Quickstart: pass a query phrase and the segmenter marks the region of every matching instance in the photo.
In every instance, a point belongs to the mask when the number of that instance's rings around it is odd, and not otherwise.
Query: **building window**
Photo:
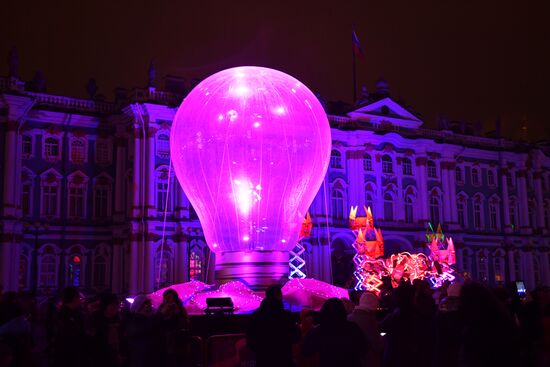
[[[157,149],[156,153],[159,157],[164,158],[169,158],[170,154],[170,149],[169,136],[166,134],[160,134],[157,136],[156,145],[156,149]]]
[[[367,208],[371,208],[371,212],[374,213],[374,201],[372,192],[366,192],[365,195],[365,206],[367,206]]]
[[[112,160],[111,155],[111,150],[110,141],[105,139],[98,139],[95,143],[95,157],[96,163],[102,164],[106,164],[111,163]]]
[[[456,182],[459,184],[463,184],[464,181],[463,176],[463,172],[461,167],[456,167],[455,170]]]
[[[78,164],[83,164],[86,160],[86,144],[83,139],[76,139],[71,142],[70,159],[73,163]]]
[[[22,157],[25,159],[29,159],[33,154],[33,139],[31,135],[26,135],[26,134],[22,136]]]
[[[190,255],[189,264],[189,272],[190,272],[189,276],[190,280],[201,280],[202,278],[202,271],[203,263],[201,255],[195,251],[192,251]]]
[[[470,277],[472,273],[472,255],[470,250],[468,249],[463,249],[462,252],[462,269],[465,274],[466,278]]]
[[[333,188],[331,197],[332,211],[332,216],[337,219],[343,219],[344,217],[344,196],[342,191],[338,189],[334,189]]]
[[[413,223],[414,219],[413,214],[413,200],[410,195],[407,195],[405,198],[405,223]]]
[[[161,288],[169,285],[172,281],[172,271],[171,267],[172,263],[172,255],[170,251],[166,250],[159,250],[156,257],[155,262],[155,273],[154,275],[157,287]]]
[[[393,204],[393,198],[391,194],[387,192],[384,196],[384,219],[387,221],[392,221],[394,220],[394,216],[393,209],[394,211]]]
[[[431,222],[434,226],[440,223],[440,201],[438,197],[434,196],[433,195],[430,199],[430,220]]]
[[[106,281],[107,267],[107,262],[105,257],[100,255],[94,257],[93,274],[94,272],[93,279],[93,286],[96,288],[105,288],[107,285]]]
[[[437,170],[435,162],[434,162],[430,160],[427,163],[427,169],[428,177],[431,178],[437,178]]]
[[[53,137],[49,137],[45,139],[44,144],[44,158],[47,160],[57,160],[59,157],[59,153],[60,149],[59,144],[59,140]]]
[[[41,192],[42,208],[41,210],[42,216],[49,217],[59,217],[59,191],[60,187],[59,183],[59,178],[53,174],[49,174],[43,177],[41,188]]]
[[[412,174],[412,164],[410,159],[408,158],[404,158],[402,161],[402,165],[403,175],[407,175],[411,176]]]
[[[486,253],[483,250],[478,252],[478,265],[477,280],[483,283],[487,283],[488,279],[488,262]]]
[[[163,215],[166,209],[166,213],[171,213],[173,207],[172,202],[174,197],[173,188],[173,184],[169,188],[168,167],[161,167],[157,169],[157,176],[156,189],[157,187],[156,204],[157,212]],[[173,182],[173,178],[171,176],[169,180]]]
[[[480,184],[479,175],[479,170],[476,168],[472,168],[471,172],[472,176],[472,185],[477,186],[481,185]]]
[[[494,280],[496,285],[501,286],[504,284],[505,277],[504,276],[504,263],[505,265],[504,257],[503,253],[500,251],[496,251],[493,259],[494,271]]]
[[[382,172],[388,174],[394,173],[393,172],[393,164],[391,156],[385,155],[383,156],[382,157]]]
[[[332,150],[331,152],[330,165],[331,168],[341,169],[342,167],[342,161],[341,154],[340,152],[336,150]]]
[[[481,202],[479,198],[475,198],[473,203],[474,217],[474,228],[479,231],[482,227],[482,206]]]
[[[81,257],[78,255],[72,255],[69,260],[68,269],[68,283],[70,286],[79,287],[82,285],[81,280],[82,272],[82,268]]]
[[[496,186],[495,175],[493,170],[488,170],[487,173],[487,177],[488,185],[493,187]]]
[[[457,203],[457,216],[458,222],[462,228],[465,228],[467,224],[466,219],[467,207],[467,203],[465,199],[463,198],[458,198]]]
[[[68,216],[72,218],[84,218],[84,188],[80,185],[70,185],[68,193]]]
[[[363,165],[364,171],[372,171],[372,159],[371,155],[367,154],[365,154],[363,158]]]
[[[96,218],[105,219],[110,216],[110,188],[105,186],[96,186],[94,189],[94,217]]]
[[[43,255],[40,260],[40,267],[39,284],[41,288],[53,288],[57,286],[57,267],[55,255],[47,254],[49,255]]]

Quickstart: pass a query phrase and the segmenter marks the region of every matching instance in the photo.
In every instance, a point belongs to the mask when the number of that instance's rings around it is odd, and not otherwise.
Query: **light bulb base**
[[[216,262],[215,273],[217,282],[221,284],[233,281],[242,281],[251,289],[255,291],[261,291],[274,284],[281,284],[288,279],[289,269],[289,252],[285,251],[242,251],[238,252],[216,253]]]

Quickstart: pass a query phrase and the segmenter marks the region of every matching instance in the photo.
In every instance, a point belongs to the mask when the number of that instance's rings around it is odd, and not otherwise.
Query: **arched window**
[[[371,191],[367,191],[365,194],[365,205],[367,208],[370,207],[372,212],[374,213],[374,196],[372,192]]]
[[[363,165],[364,171],[372,171],[372,159],[371,155],[366,153],[363,158]]]
[[[392,159],[389,155],[385,155],[383,156],[382,157],[382,172],[388,174],[394,173],[393,172],[393,163]]]
[[[337,150],[333,150],[331,151],[330,166],[332,168],[341,169],[342,167],[342,158],[341,153]]]
[[[106,219],[111,216],[111,212],[112,180],[107,174],[104,173],[94,178],[93,183],[93,214],[94,218],[99,219]]]
[[[465,274],[465,277],[471,277],[472,273],[472,253],[470,249],[463,249],[462,252],[462,270]]]
[[[162,251],[158,250],[156,255],[155,264],[155,275],[154,273],[155,281],[155,285],[160,288],[165,287],[172,283],[172,252],[166,249]]]
[[[25,159],[29,159],[33,154],[33,139],[31,135],[24,134],[22,137],[22,147],[21,145],[22,151],[22,157]]]
[[[104,139],[98,138],[95,143],[95,157],[96,163],[102,164],[106,164],[111,163],[112,159],[112,154],[111,143],[108,139]]]
[[[81,282],[82,272],[82,261],[81,256],[77,255],[73,255],[69,257],[68,272],[68,283],[70,286],[79,287],[83,284]]]
[[[60,199],[59,195],[61,183],[61,176],[54,170],[49,170],[41,175],[41,215],[48,218],[59,217],[59,205]]]
[[[457,166],[455,169],[455,178],[457,183],[459,184],[463,184],[464,182],[463,173],[462,168]]]
[[[433,195],[432,195],[430,199],[430,220],[431,222],[434,226],[440,223],[440,211],[441,209],[440,204],[440,200],[437,196]]]
[[[394,219],[394,211],[393,198],[391,194],[387,192],[384,196],[384,217],[385,221],[393,221]]]
[[[39,268],[38,283],[40,288],[52,288],[57,287],[57,270],[58,268],[56,251],[52,245],[46,245],[41,252],[38,260]]]
[[[467,206],[467,202],[466,198],[461,195],[457,198],[457,216],[458,222],[461,226],[462,228],[466,228],[467,226],[467,213],[468,211]]]
[[[473,199],[473,212],[474,228],[477,230],[481,230],[483,227],[483,207],[482,198],[478,195],[476,195]]]
[[[413,209],[413,200],[411,196],[412,195],[406,195],[404,205],[405,203],[405,223],[412,223],[414,222]]]
[[[108,248],[104,245],[100,245],[94,250],[92,284],[94,288],[99,289],[104,289],[108,287],[108,281],[110,277],[110,254]]]
[[[75,219],[86,218],[86,193],[88,178],[80,173],[78,172],[67,177],[69,181],[68,186],[68,217]]]
[[[408,158],[403,158],[402,163],[402,165],[403,175],[407,175],[411,176],[412,174],[412,163],[410,159]]]
[[[496,186],[495,174],[493,170],[489,169],[488,171],[487,169],[487,181],[489,186]]]
[[[342,190],[338,189],[333,189],[332,191],[331,198],[332,216],[337,219],[343,219],[345,214],[344,213],[344,196]]]
[[[203,266],[203,260],[201,255],[197,250],[196,252],[195,250],[191,252],[189,262],[189,273],[190,271],[189,278],[192,280],[202,280]]]
[[[93,282],[93,286],[97,288],[102,288],[106,287],[107,260],[103,255],[99,255],[94,257],[94,265],[93,273],[94,271]]]
[[[60,150],[59,147],[59,140],[55,138],[51,137],[49,137],[45,139],[44,144],[44,158],[47,160],[54,160],[58,159]]]
[[[504,254],[502,250],[497,250],[494,255],[493,259],[494,275],[494,281],[497,286],[502,286],[504,283],[505,277],[504,273],[505,274],[504,270],[505,264]]]
[[[83,139],[76,139],[71,142],[70,158],[73,163],[77,164],[81,164],[85,162],[86,160],[86,145]]]
[[[479,170],[476,168],[472,168],[471,172],[472,178],[472,185],[477,186],[481,185],[480,184],[479,174]]]
[[[168,213],[172,213],[173,207],[174,195],[173,174],[168,177],[168,167],[162,166],[157,169],[156,178],[156,186],[157,190],[156,201],[156,208],[159,215],[164,215],[165,208]],[[168,186],[170,181],[170,187]]]
[[[166,134],[162,133],[157,136],[156,147],[156,154],[160,157],[164,158],[168,158],[170,155],[170,151],[169,136]]]
[[[437,170],[435,162],[431,160],[428,160],[427,165],[427,169],[428,177],[431,178],[437,178]]]
[[[488,279],[488,262],[487,255],[485,251],[486,250],[480,250],[477,255],[477,280],[483,283],[487,283]]]

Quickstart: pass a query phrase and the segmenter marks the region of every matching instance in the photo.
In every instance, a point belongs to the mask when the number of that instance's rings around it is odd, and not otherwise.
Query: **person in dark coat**
[[[161,352],[157,361],[157,365],[165,367],[179,366],[184,364],[189,360],[191,353],[191,336],[189,332],[189,318],[182,301],[176,291],[172,289],[168,289],[163,294],[163,301],[159,308],[157,315],[160,330],[160,348]]]
[[[81,309],[82,307],[81,294],[77,288],[72,286],[64,289],[61,296],[61,302],[62,302],[54,328],[53,345],[53,357],[54,365],[61,367],[78,365],[85,357],[87,352],[84,321],[84,315]]]
[[[347,315],[344,305],[340,299],[336,298],[330,298],[323,305],[320,312],[320,325],[314,328],[305,336],[302,351],[305,356],[311,356],[317,354],[319,357],[320,367],[344,366],[351,367],[361,367],[361,357],[367,354],[367,342],[365,336],[357,324],[347,320]]]
[[[462,285],[459,283],[455,283],[448,286],[447,291],[447,296],[441,300],[439,307],[434,320],[434,341],[433,366],[458,367],[458,357],[460,349],[460,345],[463,328],[463,323],[459,313],[459,298]]]
[[[160,350],[159,336],[160,336],[158,319],[154,315],[151,299],[144,295],[139,295],[134,300],[130,308],[130,313],[125,324],[124,333],[125,337],[128,361],[128,367],[148,367],[156,364]]]
[[[113,367],[122,365],[124,363],[121,346],[121,339],[122,339],[119,313],[120,309],[120,301],[116,295],[107,293],[100,296],[99,307],[90,317],[88,321],[87,330],[90,342],[90,363],[92,367]]]
[[[290,312],[284,310],[282,299],[282,294],[280,286],[270,286],[266,291],[266,296],[262,301],[260,307],[254,312],[250,327],[247,334],[247,345],[256,353],[256,367],[284,367],[293,366],[292,349],[294,344],[298,343],[300,338],[300,331]]]
[[[459,311],[464,322],[464,331],[462,335],[458,366],[463,367],[497,366],[502,367],[523,366],[524,362],[520,359],[522,346],[518,327],[510,316],[505,307],[487,287],[477,283],[470,283],[463,286],[460,295]]]
[[[361,329],[367,340],[368,350],[366,355],[362,358],[361,363],[362,367],[380,367],[381,363],[383,348],[383,341],[380,332],[376,314],[379,304],[378,298],[372,292],[365,292],[360,296],[359,304],[348,317],[348,320],[357,324]]]

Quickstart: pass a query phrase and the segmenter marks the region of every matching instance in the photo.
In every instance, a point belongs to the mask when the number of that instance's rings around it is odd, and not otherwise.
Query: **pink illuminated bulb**
[[[276,70],[259,67],[239,67],[222,71],[205,79],[190,92],[178,110],[172,126],[170,143],[175,172],[186,195],[198,214],[207,242],[213,251],[217,253],[255,250],[260,251],[289,251],[297,240],[303,219],[324,178],[330,157],[331,143],[330,127],[324,110],[312,92],[295,78]]]

